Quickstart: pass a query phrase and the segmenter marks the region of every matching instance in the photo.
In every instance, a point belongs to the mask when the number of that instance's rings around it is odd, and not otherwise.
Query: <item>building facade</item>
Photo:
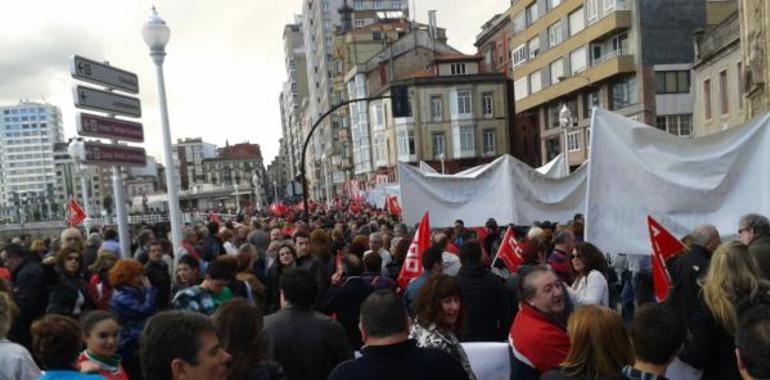
[[[216,145],[211,143],[204,142],[201,138],[187,138],[185,139],[178,139],[176,144],[173,145],[174,163],[177,175],[177,182],[182,190],[189,190],[193,185],[205,182],[205,174],[203,168],[203,160],[216,157]]]
[[[250,202],[258,209],[264,205],[267,186],[266,173],[259,145],[246,143],[241,143],[221,148],[217,158],[203,160],[203,168],[206,179],[206,183],[216,187],[233,187],[232,198],[240,198],[241,206],[245,206],[246,202]]]
[[[68,151],[68,143],[61,142],[54,144],[54,153],[55,177],[54,196],[57,207],[55,215],[62,218],[66,210],[66,205],[70,198],[74,198],[93,217],[97,217],[103,214],[112,214],[114,209],[112,175],[112,168],[97,166],[83,167],[83,172],[79,171]],[[88,193],[89,205],[85,203],[80,179],[84,174],[86,178],[86,189]]]
[[[290,175],[294,177],[298,175],[300,171],[301,150],[305,137],[302,130],[302,101],[308,98],[308,80],[306,54],[301,17],[295,16],[295,23],[285,26],[283,35],[285,66],[287,79],[284,85],[280,98],[282,121],[282,129],[284,148],[290,171]]]
[[[770,109],[770,68],[768,64],[770,60],[770,10],[770,4],[764,0],[744,0],[739,2],[740,6],[739,18],[740,18],[742,61],[745,62],[743,81],[743,90],[746,102],[746,117],[750,119]]]
[[[703,136],[741,125],[746,121],[745,104],[743,93],[743,59],[741,49],[739,14],[735,12],[718,25],[696,35],[696,61],[693,67],[693,91],[695,99],[694,125],[693,134],[697,136]]]
[[[60,109],[52,104],[23,101],[16,105],[0,107],[0,207],[4,216],[18,215],[19,210],[35,210],[27,212],[31,216],[35,215],[39,218],[51,216],[50,210],[54,203],[53,190],[56,184],[54,159],[54,144],[63,141],[63,129]]]

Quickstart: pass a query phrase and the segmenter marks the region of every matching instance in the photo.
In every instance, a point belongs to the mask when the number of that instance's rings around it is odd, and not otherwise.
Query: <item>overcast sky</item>
[[[107,60],[113,65],[137,73],[139,77],[146,141],[143,145],[150,154],[163,161],[156,78],[152,62],[141,36],[141,28],[154,4],[171,29],[171,38],[167,48],[165,70],[172,138],[199,137],[218,145],[248,141],[261,144],[266,166],[278,152],[278,142],[281,132],[278,98],[285,78],[282,38],[283,26],[293,20],[293,15],[301,11],[301,0],[58,0],[4,0],[0,17],[0,105],[16,104],[19,99],[45,100],[62,108],[66,138],[75,135],[75,112],[72,99],[72,87],[75,82],[69,75],[70,54],[77,54],[97,60]],[[495,14],[505,11],[511,0],[416,0],[416,20],[427,23],[427,10],[436,8],[439,26],[446,28],[450,44],[466,53],[475,53],[473,42],[482,24]]]

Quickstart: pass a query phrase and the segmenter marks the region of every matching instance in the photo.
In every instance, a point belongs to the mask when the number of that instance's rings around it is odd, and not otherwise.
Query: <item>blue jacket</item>
[[[139,289],[125,286],[114,289],[110,304],[110,308],[118,317],[121,327],[119,338],[118,352],[124,359],[131,356],[138,348],[138,342],[146,320],[156,312],[156,288]]]

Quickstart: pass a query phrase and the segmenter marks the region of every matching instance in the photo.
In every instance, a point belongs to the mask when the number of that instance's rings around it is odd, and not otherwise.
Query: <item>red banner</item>
[[[652,266],[653,282],[656,298],[658,302],[662,302],[666,297],[672,285],[670,276],[665,264],[669,259],[684,251],[686,248],[682,242],[674,236],[648,214],[648,225],[652,250]]]
[[[399,205],[397,197],[388,195],[387,198],[386,206],[388,210],[388,211],[392,216],[399,217],[401,214],[401,209]]]
[[[430,236],[429,215],[426,211],[419,225],[418,229],[410,246],[398,277],[398,283],[401,288],[405,289],[409,282],[421,275],[423,271],[422,260],[422,254],[430,245]]]
[[[510,273],[516,273],[519,266],[523,263],[524,259],[522,255],[526,243],[521,243],[517,240],[511,227],[509,227],[506,231],[500,246],[494,260],[493,259],[492,266],[498,258],[502,260]]]
[[[69,199],[68,206],[67,215],[66,219],[70,226],[76,226],[82,223],[87,217],[86,213],[73,197]]]

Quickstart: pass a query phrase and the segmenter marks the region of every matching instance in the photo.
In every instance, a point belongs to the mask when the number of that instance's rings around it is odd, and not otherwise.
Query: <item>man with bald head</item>
[[[60,235],[61,248],[69,248],[71,247],[76,249],[82,253],[84,251],[83,236],[78,228],[71,227],[63,230]]]
[[[669,303],[677,309],[687,322],[691,322],[700,292],[700,287],[697,280],[707,273],[712,254],[721,243],[719,233],[713,225],[699,225],[691,234],[693,241],[692,248],[677,261],[671,273],[673,287],[669,295]]]

